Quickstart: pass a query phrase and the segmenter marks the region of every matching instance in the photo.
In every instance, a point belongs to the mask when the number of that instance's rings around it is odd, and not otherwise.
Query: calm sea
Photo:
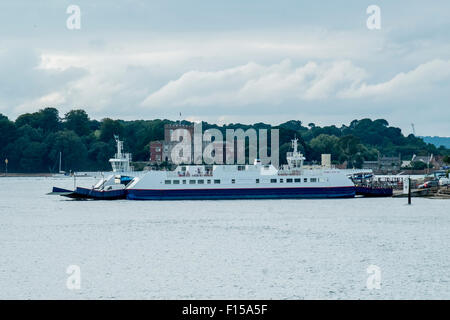
[[[46,195],[53,185],[71,188],[74,180],[67,178],[0,178],[0,299],[120,299],[384,299],[450,299],[450,213],[448,200],[415,199],[410,207],[405,199],[279,200],[150,202],[146,201],[77,201]],[[80,290],[70,290],[67,285],[68,277],[75,276],[66,273],[68,266],[79,266]],[[374,275],[366,270],[372,264],[380,271],[375,278],[381,289],[368,289],[366,280]],[[95,183],[94,179],[78,177],[77,184],[89,186]]]

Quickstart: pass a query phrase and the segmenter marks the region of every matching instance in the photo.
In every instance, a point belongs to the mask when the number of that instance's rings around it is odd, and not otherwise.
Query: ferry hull
[[[353,198],[355,195],[355,187],[315,187],[313,188],[304,187],[300,188],[244,188],[236,189],[232,188],[222,189],[168,189],[164,190],[146,189],[127,189],[127,199],[132,200],[216,200],[239,199],[286,199],[309,198]]]

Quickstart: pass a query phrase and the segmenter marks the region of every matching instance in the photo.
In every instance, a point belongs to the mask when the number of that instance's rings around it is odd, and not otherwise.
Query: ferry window
[[[270,182],[272,183],[276,183],[277,181],[277,179],[271,179]]]
[[[245,166],[243,165],[239,165],[238,167],[238,171],[244,171],[245,170]]]
[[[178,184],[181,182],[178,180],[173,180],[173,184]]]
[[[265,165],[264,168],[266,170],[267,170],[271,167],[269,165]]]
[[[256,183],[260,183],[260,179],[256,179]]]
[[[182,180],[183,184],[186,184],[186,180]]]
[[[280,183],[283,183],[283,179],[280,179]]]
[[[211,180],[209,178],[207,181],[207,184],[211,184]]]
[[[287,179],[286,182],[288,183],[292,183],[293,181],[293,179]]]
[[[220,184],[220,180],[214,180],[214,184]]]
[[[304,182],[308,182],[307,178],[304,178]]]
[[[198,184],[204,184],[204,180],[198,180]]]
[[[312,178],[311,177],[310,182],[317,182],[317,178]]]
[[[171,184],[171,180],[165,180],[165,184]]]
[[[182,168],[181,166],[181,171],[184,171],[182,172],[186,171],[186,167],[184,165]]]
[[[196,182],[196,180],[189,180],[189,184],[195,184]]]
[[[232,179],[231,182],[233,185],[235,183],[235,179]]]
[[[319,182],[325,182],[329,179],[326,178],[319,178]]]
[[[295,177],[294,182],[299,183],[301,182],[301,179],[300,178],[296,178]]]

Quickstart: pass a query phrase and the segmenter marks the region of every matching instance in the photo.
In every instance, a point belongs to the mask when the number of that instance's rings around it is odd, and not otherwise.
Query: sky
[[[417,135],[450,136],[450,1],[374,1],[233,0],[148,1],[130,0],[101,1],[97,0],[44,0],[40,1],[2,0],[0,4],[0,112],[12,119],[25,112],[34,112],[45,107],[57,107],[62,115],[72,109],[84,108],[91,118],[152,119],[158,118],[173,119],[202,120],[217,124],[262,122],[278,124],[291,119],[318,125],[347,124],[356,118],[384,118],[392,125],[401,128],[404,134],[411,134],[413,122]],[[365,12],[370,4],[380,7],[380,29],[368,29],[366,22],[371,15]],[[80,29],[67,29],[67,21],[71,14],[65,11],[71,4],[80,7]]]

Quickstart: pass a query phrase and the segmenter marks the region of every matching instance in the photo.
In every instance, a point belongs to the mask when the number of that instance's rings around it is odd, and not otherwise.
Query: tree
[[[427,165],[427,164],[421,161],[415,161],[411,163],[411,168],[414,170],[422,170],[426,169]]]
[[[48,136],[45,142],[48,147],[48,163],[54,163],[56,159],[58,159],[60,151],[62,154],[62,169],[65,171],[69,171],[86,170],[87,155],[87,151],[86,147],[76,133],[68,130],[59,131]]]
[[[88,135],[90,132],[90,122],[89,118],[87,114],[84,110],[72,110],[65,114],[65,125],[66,129],[74,131],[80,137]]]
[[[1,114],[0,115],[0,154],[2,157],[1,161],[3,161],[3,158],[6,157],[6,156],[3,151],[9,143],[11,143],[16,139],[17,133],[16,127],[14,123],[15,122],[10,121],[7,117]]]
[[[92,144],[88,152],[89,160],[93,162],[98,170],[106,170],[110,169],[109,159],[114,155],[114,149],[111,145],[104,142],[99,141]]]
[[[443,159],[444,163],[449,164],[450,164],[450,156],[448,155],[446,155]]]
[[[31,114],[27,113],[20,116],[16,119],[16,127],[21,127],[25,125],[28,125],[36,129],[42,129],[46,133],[54,132],[60,130],[60,124],[59,113],[57,109],[53,108],[46,108],[40,110],[37,112]]]
[[[108,142],[113,139],[114,135],[119,135],[121,136],[123,132],[123,127],[119,120],[113,120],[109,118],[105,118],[104,120],[103,118],[100,128],[100,140],[104,142]]]
[[[61,123],[58,110],[54,108],[47,108],[39,110],[38,114],[39,118],[39,127],[43,129],[45,133],[54,132],[60,129],[60,125]]]
[[[40,172],[45,171],[46,147],[45,143],[31,141],[26,144],[22,146],[23,149],[19,163],[22,172]]]
[[[339,159],[343,151],[339,142],[339,138],[325,134],[322,134],[311,140],[310,145],[313,150],[315,154],[316,160],[322,154],[331,154],[333,159]]]
[[[175,123],[165,119],[126,121],[106,118],[101,121],[90,120],[86,112],[80,109],[72,110],[66,113],[62,122],[58,115],[58,110],[54,108],[45,108],[33,113],[27,113],[19,116],[14,123],[0,113],[0,157],[10,159],[8,167],[13,172],[36,172],[49,169],[56,170],[60,152],[62,152],[63,170],[105,170],[110,168],[108,160],[116,150],[113,136],[118,134],[123,141],[126,152],[132,152],[134,160],[147,161],[150,141],[164,139],[164,125]],[[321,127],[310,122],[309,127],[303,126],[301,120],[292,120],[275,127],[265,123],[220,125],[203,123],[203,129],[215,128],[224,133],[226,129],[279,129],[280,163],[285,163],[285,152],[291,151],[291,140],[296,136],[299,140],[300,147],[308,161],[320,160],[320,153],[332,153],[333,162],[344,163],[346,160],[349,167],[361,167],[364,160],[376,160],[378,154],[394,156],[399,154],[408,159],[414,154],[422,155],[431,154],[448,157],[444,159],[448,165],[450,150],[444,147],[437,148],[412,135],[404,136],[399,128],[391,127],[385,119],[360,119],[339,127],[333,125]],[[181,124],[192,125],[190,121],[182,121]],[[415,165],[423,168],[424,163]],[[269,136],[269,153],[270,151],[270,133]]]

